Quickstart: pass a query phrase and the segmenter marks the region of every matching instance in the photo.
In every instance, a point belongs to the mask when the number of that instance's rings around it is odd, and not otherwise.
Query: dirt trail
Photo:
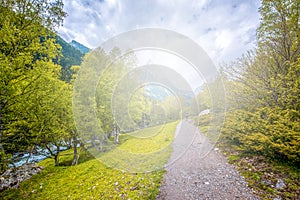
[[[226,158],[217,151],[204,135],[200,133],[198,129],[190,123],[183,121],[178,125],[173,144],[173,152],[165,169],[168,171],[165,174],[159,196],[156,198],[160,200],[164,199],[169,200],[202,199],[220,199],[224,200],[241,199],[258,199],[247,187],[244,178],[227,162]]]

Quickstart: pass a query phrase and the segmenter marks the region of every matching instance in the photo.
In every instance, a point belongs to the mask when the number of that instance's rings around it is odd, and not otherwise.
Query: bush
[[[228,114],[227,117],[224,128],[222,130],[222,142],[228,143],[236,150],[242,151],[244,153],[264,155],[270,158],[295,163],[293,164],[300,163],[300,122],[299,124],[300,115],[299,111],[288,109],[290,110],[283,110],[276,108],[260,108],[252,112],[240,110]]]

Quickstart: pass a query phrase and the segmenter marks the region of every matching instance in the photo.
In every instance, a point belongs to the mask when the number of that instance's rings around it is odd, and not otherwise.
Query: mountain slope
[[[91,50],[85,46],[74,40],[72,40],[69,44],[74,47],[78,50],[83,54],[85,54],[89,52]]]
[[[61,75],[61,79],[67,82],[68,82],[71,80],[73,72],[72,73],[71,67],[75,65],[79,65],[81,64],[84,53],[83,53],[65,41],[59,36],[56,36],[57,43],[62,47],[62,55],[57,63],[61,65],[62,66]]]

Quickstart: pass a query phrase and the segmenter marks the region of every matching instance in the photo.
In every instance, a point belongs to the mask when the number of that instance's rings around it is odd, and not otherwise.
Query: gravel
[[[220,199],[225,200],[239,199],[243,200],[247,199],[251,200],[260,199],[254,195],[252,191],[247,187],[247,183],[243,177],[229,164],[226,159],[207,139],[204,135],[200,133],[198,129],[190,123],[183,121],[178,125],[173,144],[173,152],[168,163],[165,167],[166,171],[160,191],[157,200],[165,200],[204,199],[212,199],[216,200]]]
[[[25,164],[19,167],[15,168],[11,168],[7,170],[2,174],[0,176],[0,192],[7,189],[14,188],[18,188],[21,182],[25,181],[25,180],[29,179],[34,175],[40,172],[40,171],[44,168],[33,163],[29,164]]]

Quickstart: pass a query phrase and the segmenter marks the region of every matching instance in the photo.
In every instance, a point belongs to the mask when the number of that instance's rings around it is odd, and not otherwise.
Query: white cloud
[[[106,1],[109,7],[111,8],[115,6],[116,4],[116,0],[108,0]]]
[[[63,38],[69,40],[73,39],[89,47],[94,48],[98,46],[104,41],[120,33],[138,28],[149,27],[165,28],[176,31],[189,37],[196,41],[208,54],[213,59],[216,64],[223,61],[229,61],[238,57],[247,50],[254,47],[255,41],[255,31],[259,22],[259,16],[257,12],[259,5],[259,0],[190,0],[186,1],[178,0],[142,0],[138,1],[126,0],[97,0],[93,1],[89,0],[83,0],[73,1],[65,0],[65,9],[69,15],[65,20],[64,27],[60,28],[59,32]]]
[[[228,47],[231,43],[233,38],[231,37],[233,37],[232,33],[228,30],[223,30],[221,31],[216,33],[216,44],[217,48],[224,49]]]

